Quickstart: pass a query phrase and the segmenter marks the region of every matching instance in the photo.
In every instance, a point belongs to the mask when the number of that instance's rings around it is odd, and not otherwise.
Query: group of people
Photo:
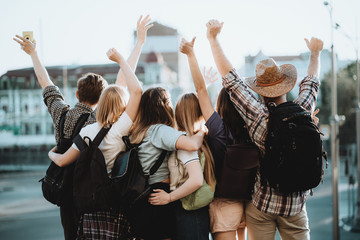
[[[209,232],[214,240],[227,239],[245,239],[245,227],[249,239],[274,239],[277,228],[282,239],[310,239],[308,220],[305,203],[308,193],[280,194],[258,178],[254,187],[251,202],[240,199],[228,199],[216,197],[216,180],[221,178],[220,166],[223,161],[227,142],[238,142],[250,137],[264,156],[268,112],[265,102],[272,101],[279,104],[287,101],[286,95],[295,86],[297,77],[296,70],[292,65],[278,66],[273,59],[266,59],[257,64],[256,77],[241,79],[223,52],[218,37],[224,24],[216,20],[211,20],[206,24],[207,35],[218,71],[222,77],[223,87],[219,93],[215,109],[208,94],[204,77],[200,70],[194,51],[195,38],[191,41],[181,40],[180,51],[187,56],[196,93],[186,93],[178,101],[174,110],[171,103],[169,94],[164,88],[158,87],[150,88],[143,92],[142,86],[134,73],[146,38],[147,32],[152,26],[150,16],[140,17],[137,23],[137,41],[127,61],[116,49],[112,48],[106,53],[109,59],[119,64],[120,68],[115,84],[108,85],[103,77],[94,73],[87,73],[78,80],[76,95],[78,102],[72,109],[65,101],[59,89],[51,80],[36,51],[36,41],[32,42],[17,35],[14,39],[31,58],[38,81],[43,90],[43,99],[54,122],[57,142],[59,138],[59,122],[62,114],[66,114],[64,129],[65,137],[71,137],[75,124],[82,114],[89,112],[89,116],[79,135],[93,140],[102,127],[111,127],[99,146],[105,160],[108,173],[110,174],[117,154],[127,149],[121,137],[130,136],[131,143],[139,144],[139,157],[143,170],[147,174],[164,150],[177,153],[171,155],[184,166],[188,178],[174,187],[168,165],[169,153],[158,170],[148,179],[152,192],[146,199],[138,203],[136,221],[130,221],[126,209],[101,211],[77,214],[74,205],[70,204],[60,207],[61,221],[64,229],[65,239],[204,239],[209,239]],[[310,52],[310,59],[307,76],[300,82],[299,95],[294,101],[310,112],[314,112],[319,85],[319,63],[323,42],[319,39],[304,40]],[[185,210],[180,201],[200,188],[205,182],[215,193],[215,197],[210,204],[195,210]],[[63,154],[56,153],[55,147],[49,153],[50,159],[62,168],[76,161],[80,153],[78,146],[74,144]],[[249,87],[261,97],[255,96]]]

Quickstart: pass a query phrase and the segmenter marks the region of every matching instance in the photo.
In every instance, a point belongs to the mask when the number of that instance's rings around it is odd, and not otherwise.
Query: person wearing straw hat
[[[230,96],[232,102],[241,116],[246,121],[250,137],[259,148],[263,157],[265,153],[265,141],[267,133],[267,124],[269,113],[265,103],[271,101],[278,105],[287,101],[286,94],[290,92],[295,86],[297,79],[297,70],[292,64],[277,65],[275,61],[271,58],[260,61],[256,66],[256,72],[255,76],[241,79],[233,67],[224,54],[217,38],[222,29],[223,24],[217,20],[210,20],[207,24],[207,35],[218,70],[222,77],[224,87]],[[282,194],[271,188],[267,182],[263,183],[258,176],[254,189],[251,201],[246,204],[245,213],[249,239],[274,239],[277,228],[282,239],[310,239],[308,220],[305,204],[308,192],[302,192],[299,194]],[[310,52],[310,57],[307,75],[299,84],[299,95],[294,101],[307,110],[313,112],[316,104],[316,100],[320,84],[319,80],[320,60],[320,54],[323,48],[323,41],[316,38],[311,38],[311,40],[305,39],[306,44]],[[262,102],[249,90],[249,88],[261,96]]]

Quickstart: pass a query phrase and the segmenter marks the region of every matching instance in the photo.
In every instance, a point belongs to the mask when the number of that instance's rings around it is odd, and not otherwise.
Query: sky
[[[244,63],[244,57],[248,55],[255,55],[261,50],[267,55],[294,55],[307,51],[304,38],[318,37],[324,41],[324,48],[331,48],[331,28],[329,8],[325,7],[322,0],[188,0],[175,1],[171,0],[134,0],[130,1],[114,0],[0,0],[0,76],[7,71],[32,66],[31,58],[24,53],[16,42],[12,40],[15,34],[21,35],[23,31],[33,31],[37,44],[39,55],[45,66],[79,64],[95,64],[110,63],[106,56],[106,52],[109,48],[114,47],[127,58],[134,44],[133,32],[136,28],[136,22],[140,15],[150,14],[152,20],[176,29],[185,39],[189,40],[196,35],[195,52],[198,57],[199,64],[207,67],[215,66],[206,36],[206,23],[211,19],[217,19],[225,23],[219,38],[220,42],[227,57],[235,67],[241,68]],[[334,32],[334,47],[340,59],[356,59],[355,48],[359,46],[360,37],[360,0],[329,0],[333,7],[333,18],[341,27]]]

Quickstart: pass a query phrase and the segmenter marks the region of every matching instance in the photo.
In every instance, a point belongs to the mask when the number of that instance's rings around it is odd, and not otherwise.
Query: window
[[[35,126],[35,131],[36,135],[40,135],[41,131],[40,133],[40,127],[37,123]]]
[[[30,129],[29,124],[25,123],[24,126],[24,132],[25,130],[24,134],[26,135],[29,135],[30,133]]]

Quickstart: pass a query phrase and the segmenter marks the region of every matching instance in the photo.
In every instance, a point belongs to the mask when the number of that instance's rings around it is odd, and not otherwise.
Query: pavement
[[[63,238],[58,208],[45,200],[42,196],[41,189],[41,185],[38,181],[45,173],[44,167],[27,169],[26,168],[18,169],[9,167],[7,171],[0,171],[0,240],[15,240],[19,239],[24,240],[59,240]],[[314,195],[309,197],[306,204],[309,220],[311,239],[320,240],[324,240],[333,239],[332,188],[331,167],[329,164],[329,168],[325,170],[324,182],[314,189]],[[353,215],[357,192],[357,183],[349,187],[348,181],[348,176],[344,174],[344,163],[341,162],[339,170],[339,213],[340,237],[341,240],[360,240],[360,232],[354,232],[345,230],[348,226],[344,224],[343,220]],[[280,239],[277,234],[276,239]]]

